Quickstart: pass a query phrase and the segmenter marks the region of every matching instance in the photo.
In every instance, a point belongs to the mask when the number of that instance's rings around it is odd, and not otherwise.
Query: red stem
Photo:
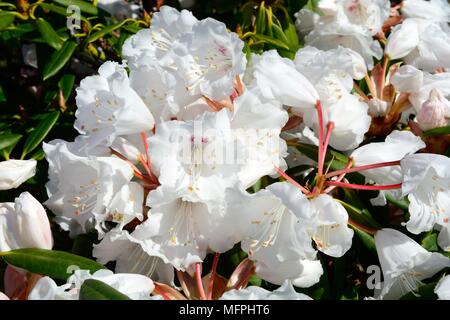
[[[200,297],[203,300],[207,300],[203,285],[202,281],[201,272],[201,263],[196,263],[195,266],[195,273],[197,286]]]
[[[209,281],[208,290],[208,300],[212,300],[214,285],[215,276],[219,258],[220,254],[219,253],[215,253],[210,277]]]
[[[346,183],[335,181],[327,181],[326,185],[336,186],[346,188],[356,189],[363,190],[388,190],[401,188],[401,183],[397,184],[387,185],[378,186],[378,185],[371,186],[367,185],[354,184]]]
[[[337,170],[329,173],[325,176],[328,178],[338,175],[367,170],[377,168],[390,166],[399,165],[401,161],[391,161],[389,162],[377,163],[375,164],[359,166],[351,168],[346,168],[341,170]]]
[[[334,127],[334,121],[333,123],[332,121],[327,124],[327,134],[323,143],[322,150],[322,155],[319,159],[318,167],[319,169],[319,175],[322,175],[325,159],[326,154],[328,145],[332,131]]]
[[[320,100],[317,100],[316,104],[316,108],[318,116],[319,128],[319,144],[318,153],[319,151],[318,157],[318,161],[319,165],[318,169],[318,174],[320,177],[323,173],[323,169],[320,165],[322,161],[322,157],[324,157],[323,151],[324,143],[323,145],[324,140],[323,133],[324,129],[323,124],[323,112]]]
[[[335,186],[329,186],[322,192],[327,193],[328,193],[335,189],[337,187]],[[349,160],[344,170],[341,171],[345,171],[345,169],[349,169],[352,165],[353,163],[353,159],[351,158],[349,158]],[[342,173],[335,181],[339,182],[343,180],[346,174],[347,173]]]
[[[276,169],[278,173],[295,186],[301,190],[304,194],[308,194],[310,193],[309,190],[308,190],[302,186],[292,178],[280,169],[279,167],[275,166]]]

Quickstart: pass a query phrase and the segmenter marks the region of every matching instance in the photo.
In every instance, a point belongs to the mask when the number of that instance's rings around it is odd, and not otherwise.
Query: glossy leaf
[[[58,83],[58,86],[62,91],[64,98],[64,99],[66,102],[69,98],[72,92],[73,87],[75,82],[75,76],[72,74],[64,74]]]
[[[54,2],[64,6],[67,7],[71,6],[71,5],[79,7],[81,12],[84,12],[91,15],[98,15],[98,8],[89,2],[88,1],[78,0],[54,0]]]
[[[44,66],[43,73],[43,79],[44,81],[58,73],[66,64],[69,61],[77,46],[76,42],[69,40],[62,45],[61,49],[53,53],[48,63]]]
[[[424,134],[422,135],[427,136],[444,135],[450,134],[450,126],[443,126],[445,127],[440,127],[431,129],[422,133]]]
[[[8,133],[0,136],[0,150],[13,146],[15,146],[22,137],[22,135],[20,134],[16,134]]]
[[[133,21],[133,19],[126,19],[120,22],[106,27],[90,35],[86,40],[87,43],[90,43],[95,41],[117,29],[121,27],[126,23],[130,21]]]
[[[124,294],[101,281],[93,279],[85,280],[80,289],[79,300],[132,300]]]
[[[22,159],[29,153],[35,149],[44,139],[50,131],[55,124],[59,117],[60,113],[59,111],[55,111],[50,113],[43,119],[41,121],[36,128],[32,131],[30,135],[27,139],[24,146],[22,153]]]
[[[36,21],[38,31],[47,44],[56,50],[60,50],[62,46],[63,42],[51,25],[46,21],[42,18],[38,18]]]
[[[25,249],[19,249],[6,252],[1,252],[0,255],[7,263],[16,267],[27,270],[33,273],[44,275],[57,279],[66,280],[75,269],[88,270],[92,273],[101,269],[105,269],[104,266],[90,259],[61,251],[31,248]]]

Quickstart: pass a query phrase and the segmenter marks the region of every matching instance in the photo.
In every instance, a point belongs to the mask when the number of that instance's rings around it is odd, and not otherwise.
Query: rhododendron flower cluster
[[[76,270],[62,287],[49,277],[41,277],[26,285],[29,299],[79,299],[82,284],[89,280],[100,280],[133,299],[313,299],[302,291],[323,281],[329,259],[344,257],[361,235],[374,243],[384,278],[372,295],[376,299],[397,299],[418,289],[423,281],[450,267],[450,259],[442,253],[450,250],[450,159],[445,154],[448,143],[429,134],[430,130],[448,126],[450,118],[450,6],[446,1],[405,0],[399,8],[386,0],[319,0],[318,13],[306,8],[296,14],[298,34],[305,44],[290,60],[275,50],[249,53],[241,37],[213,18],[198,20],[191,12],[164,6],[152,16],[151,25],[124,41],[122,62],[105,61],[96,74],[83,79],[76,91],[75,128],[79,134],[75,141],[53,140],[42,145],[48,165],[47,200],[43,204],[55,215],[54,222],[72,237],[92,232],[98,236],[91,255],[102,265],[115,261],[115,270]],[[27,192],[13,202],[0,205],[0,251],[28,248],[51,249],[53,244],[44,208]],[[33,175],[34,161],[12,160],[0,163],[0,189],[14,188]],[[222,255],[235,248],[241,250],[246,257],[228,280],[218,274]],[[372,220],[349,199],[358,194],[365,194],[373,216],[381,215],[384,206],[391,211],[384,224]],[[438,231],[438,247],[432,253],[415,240],[416,234]],[[440,278],[435,294],[441,299],[449,299],[448,276]],[[278,287],[272,292],[249,283],[252,276]],[[213,262],[210,273],[202,279],[206,259]],[[400,213],[401,222],[395,223],[392,215]]]

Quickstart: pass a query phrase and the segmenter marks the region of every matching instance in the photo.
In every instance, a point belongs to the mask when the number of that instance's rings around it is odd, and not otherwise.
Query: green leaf
[[[36,274],[45,275],[56,279],[67,280],[67,279],[75,269],[88,270],[92,273],[101,269],[105,269],[105,267],[97,262],[86,258],[62,251],[30,248],[20,249],[4,252],[0,252],[0,256],[9,264],[19,268],[24,269]]]
[[[450,134],[450,126],[446,126],[442,127],[434,128],[424,132],[423,133],[424,136],[428,136],[443,135]]]
[[[31,160],[32,159],[39,161],[45,158],[45,153],[42,148],[38,150],[31,156]]]
[[[99,31],[96,32],[90,35],[86,40],[87,43],[89,43],[93,42],[117,29],[121,27],[126,23],[130,21],[133,21],[133,19],[126,19],[120,22],[112,25],[110,25],[108,26]]]
[[[85,280],[80,289],[79,300],[131,300],[130,298],[122,293],[103,282],[98,280],[93,279]]]
[[[355,227],[353,229],[356,234],[366,248],[375,255],[377,255],[376,250],[375,242],[373,236]]]
[[[268,44],[278,49],[290,50],[289,49],[289,48],[286,44],[281,41],[277,39],[272,38],[264,35],[258,34],[254,34],[253,37],[262,42],[266,44]]]
[[[287,26],[284,30],[284,33],[287,39],[287,42],[291,50],[291,51],[296,52],[300,47],[299,39],[297,33],[295,25],[291,20],[290,18],[289,18]]]
[[[53,53],[51,57],[49,62],[44,66],[43,73],[43,79],[44,81],[53,76],[66,65],[66,64],[70,59],[77,46],[76,42],[69,40],[62,45],[61,49]]]
[[[80,7],[80,11],[94,16],[98,15],[98,8],[90,3],[86,1],[78,0],[54,0],[54,2],[64,6],[67,7],[72,5]]]
[[[260,5],[257,15],[256,20],[256,31],[258,34],[262,34],[265,32],[266,24],[266,11],[264,6],[264,2],[263,1]]]
[[[336,151],[328,149],[325,158],[325,168],[329,165],[331,170],[337,170],[344,169],[349,160],[348,157]],[[307,144],[301,143],[297,143],[295,146],[297,149],[309,158],[317,162],[318,154],[318,147],[314,145]]]
[[[13,146],[15,146],[22,137],[22,135],[21,134],[17,134],[7,133],[0,136],[0,150]]]
[[[437,234],[435,233],[430,233],[423,238],[421,242],[422,247],[429,251],[439,251],[439,248],[437,242]]]
[[[279,40],[288,46],[288,40],[281,27],[273,23],[272,28],[274,38]]]
[[[6,95],[4,93],[2,86],[0,86],[0,102],[4,102],[7,101]]]
[[[396,199],[391,195],[387,193],[385,195],[386,200],[390,203],[393,204],[399,208],[407,211],[409,207],[409,202],[406,197],[405,199],[399,200]]]
[[[61,90],[63,94],[64,98],[64,99],[66,102],[69,98],[73,88],[75,81],[75,76],[72,74],[64,74],[58,83],[58,86]]]
[[[8,27],[14,22],[15,16],[15,15],[10,12],[6,11],[1,11],[0,14],[0,30],[6,29]]]
[[[24,159],[25,156],[36,148],[44,139],[50,131],[55,124],[59,117],[60,113],[59,111],[55,111],[50,113],[43,119],[41,121],[28,137],[25,143],[22,153],[21,159]]]
[[[56,50],[60,50],[62,46],[63,42],[51,25],[48,22],[41,18],[36,19],[37,28],[38,30],[41,35],[47,44]]]

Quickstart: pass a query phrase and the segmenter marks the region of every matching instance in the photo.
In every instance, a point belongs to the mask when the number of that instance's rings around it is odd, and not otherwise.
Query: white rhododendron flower
[[[450,52],[450,35],[448,27],[444,27],[435,22],[427,20],[414,18],[408,18],[401,24],[394,28],[388,38],[386,46],[385,53],[392,59],[404,58],[405,62],[423,70],[429,71],[433,71],[437,68],[450,66],[450,62],[448,60],[448,56]]]
[[[130,181],[133,175],[133,170],[125,161],[114,157],[83,157],[70,152],[68,143],[63,141],[55,141],[44,145],[44,150],[49,163],[49,176],[50,180],[46,185],[49,198],[45,203],[57,216],[57,221],[64,230],[69,230],[75,235],[90,229],[95,226],[101,231],[101,223],[95,223],[94,216],[106,214],[105,210],[118,191]]]
[[[351,156],[357,166],[394,161],[398,161],[402,159],[407,155],[412,154],[425,147],[425,145],[421,139],[410,132],[404,131],[394,131],[387,136],[385,142],[378,142],[370,143],[359,148],[352,152]],[[388,185],[397,184],[402,182],[402,173],[400,165],[394,165],[385,167],[372,169],[360,172],[365,176],[367,182],[373,182],[382,185]],[[375,205],[385,205],[386,201],[384,195],[386,193],[398,198],[402,195],[399,190],[389,190],[387,191],[381,191],[379,197],[370,201]]]
[[[402,6],[401,10],[403,15],[408,18],[418,18],[435,21],[436,22],[450,22],[450,7],[446,0],[432,0],[428,1],[424,0],[402,0]]]
[[[153,116],[137,93],[130,87],[130,83],[126,71],[123,66],[112,62],[106,62],[99,68],[99,75],[87,77],[81,82],[80,86],[77,90],[77,95],[76,99],[78,108],[76,114],[75,128],[82,134],[87,135],[93,147],[105,140],[107,144],[111,144],[114,138],[121,135],[132,134],[153,129],[154,121]]]
[[[0,161],[0,190],[7,190],[19,187],[22,183],[35,175],[36,169],[37,160],[9,160],[5,161]]]
[[[416,234],[422,232],[431,230],[437,224],[444,228],[448,228],[450,215],[450,173],[448,169],[450,165],[450,158],[441,155],[431,154],[413,154],[405,157],[401,162],[401,166],[403,175],[402,194],[408,196],[410,218],[406,225],[409,231]]]
[[[231,290],[226,292],[219,300],[311,300],[313,299],[304,294],[296,292],[289,280],[286,280],[279,288],[271,292],[262,288],[254,286],[247,287],[246,289],[236,290]]]
[[[145,276],[137,274],[118,273],[116,274],[109,270],[99,270],[91,275],[89,271],[85,270],[75,270],[73,275],[69,277],[66,284],[59,286],[49,277],[43,277],[38,281],[28,296],[28,300],[79,300],[80,290],[85,280],[92,279],[103,282],[108,285],[131,298],[137,300],[148,300],[152,299],[150,295],[154,289],[154,285],[152,280]]]
[[[441,254],[433,252],[429,252],[416,242],[399,231],[392,229],[382,229],[376,233],[375,238],[376,249],[380,262],[384,279],[381,291],[377,297],[381,299],[398,299],[407,293],[415,291],[420,285],[422,280],[429,278],[444,268],[450,267],[450,259]]]
[[[0,252],[8,251],[16,249],[27,248],[32,248],[51,249],[53,245],[53,239],[48,218],[45,210],[41,204],[28,192],[24,192],[16,199],[14,203],[0,203]]]
[[[437,295],[439,298],[439,300],[450,300],[450,276],[445,276],[440,280],[436,286],[434,291]]]
[[[286,182],[273,184],[255,194],[249,194],[242,190],[229,189],[227,192],[228,214],[237,215],[235,219],[239,219],[239,223],[235,226],[243,239],[242,248],[256,264],[256,272],[260,277],[276,284],[280,284],[285,281],[280,279],[290,279],[295,286],[308,287],[316,283],[319,279],[323,272],[320,262],[316,257],[316,252],[311,245],[311,238],[308,232],[308,225],[313,217],[311,205],[305,196],[294,186]]]

